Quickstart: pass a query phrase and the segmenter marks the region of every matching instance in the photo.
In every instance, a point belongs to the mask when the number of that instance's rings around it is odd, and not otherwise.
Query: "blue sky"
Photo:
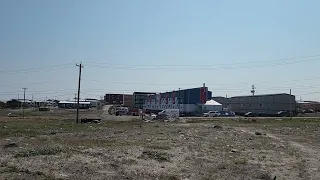
[[[0,61],[0,99],[6,100],[23,94],[22,87],[27,87],[27,98],[43,99],[55,97],[59,99],[69,99],[76,94],[78,70],[75,63],[83,63],[82,97],[98,97],[106,93],[130,93],[134,91],[149,91],[160,92],[201,86],[204,81],[215,96],[249,95],[251,85],[255,83],[257,94],[289,92],[290,87],[298,99],[309,100],[320,100],[320,76],[318,69],[320,65],[320,10],[320,1],[314,0],[305,1],[299,0],[272,0],[266,1],[246,0],[240,1],[232,0],[164,0],[160,1],[150,0],[93,0],[27,0],[1,0],[0,5]]]

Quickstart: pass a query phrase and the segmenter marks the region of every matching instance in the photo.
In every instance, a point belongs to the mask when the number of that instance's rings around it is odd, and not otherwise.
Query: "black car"
[[[257,117],[259,115],[257,113],[249,112],[248,112],[243,115],[246,117]]]

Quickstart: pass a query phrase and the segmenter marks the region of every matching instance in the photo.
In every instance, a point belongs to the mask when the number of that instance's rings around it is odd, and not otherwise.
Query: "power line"
[[[28,83],[28,85],[34,85],[45,84],[49,84],[58,83],[67,82],[65,81],[48,81],[44,82],[36,82]],[[21,84],[0,84],[0,86],[21,86]]]
[[[309,95],[315,94],[319,94],[320,92],[309,92],[311,93],[299,94],[295,96]]]
[[[275,66],[290,65],[294,64],[310,62],[315,61],[319,61],[320,59],[320,58],[316,58],[318,59],[308,59],[296,61],[286,62],[269,63],[265,64],[246,65],[242,66],[235,66],[235,64],[231,64],[219,67],[214,67],[218,65],[207,65],[207,67],[196,67],[194,66],[185,68],[181,66],[179,66],[179,68],[173,66],[169,67],[165,67],[165,68],[160,66],[154,65],[152,67],[134,66],[129,65],[121,66],[114,66],[108,65],[104,66],[98,65],[100,66],[95,65],[89,66],[87,67],[106,68],[110,69],[129,70],[155,70],[174,71],[182,71],[199,70],[203,71],[208,70],[229,70],[233,69],[252,68],[266,67]]]
[[[158,86],[162,85],[163,86],[169,86],[174,85],[172,86],[177,86],[177,84],[175,83],[148,83],[130,82],[113,81],[95,80],[88,80],[84,79],[84,80],[92,82],[105,83],[123,84],[142,85]],[[277,83],[292,82],[306,81],[313,80],[320,80],[320,78],[308,78],[304,79],[299,79],[280,81],[271,81],[259,82],[255,84],[265,84],[277,82]],[[247,85],[250,83],[246,82],[239,82],[241,83],[223,84],[219,84],[215,83],[211,84],[212,83],[205,83],[208,85],[220,86],[229,85],[243,85],[243,84]],[[196,83],[191,84],[191,83],[189,84],[178,84],[181,86],[198,86],[198,84]]]
[[[102,62],[87,62],[87,64],[97,65],[117,66],[128,66],[133,67],[131,66],[148,67],[156,67],[154,66],[161,67],[166,67],[166,66],[170,67],[174,66],[183,67],[187,67],[189,66],[194,67],[198,67],[205,66],[203,67],[212,66],[221,66],[240,65],[251,64],[260,63],[277,62],[281,61],[285,61],[303,59],[308,59],[313,58],[320,57],[320,55],[312,55],[308,56],[304,56],[287,58],[278,59],[274,60],[260,61],[253,61],[243,62],[228,64],[206,64],[208,65],[200,64],[202,65],[196,64],[191,65],[183,64],[177,64],[179,65],[170,64],[164,65],[166,64],[148,64],[150,65],[145,64],[141,64],[137,65],[138,64],[133,65],[123,64],[113,64]]]
[[[67,64],[54,65],[54,66],[47,67],[27,68],[23,69],[19,69],[13,70],[15,69],[9,70],[0,70],[0,73],[3,74],[11,74],[24,73],[39,72],[44,71],[57,70],[71,68],[71,63],[67,63]]]
[[[184,65],[186,64],[178,65],[145,65],[147,64],[139,65],[117,64],[99,63],[89,62],[88,68],[89,67],[105,68],[114,69],[137,70],[173,70],[177,71],[190,70],[216,70],[229,69],[244,68],[263,67],[267,67],[271,65],[285,65],[315,61],[319,60],[320,55],[315,55],[311,56],[305,56],[293,58],[289,58],[267,61],[254,61],[237,63],[227,64],[218,64],[198,65],[200,64],[192,65]],[[27,68],[21,69],[4,70],[0,70],[0,74],[9,74],[28,73],[45,71],[65,69],[73,67],[71,63],[67,63],[65,64],[61,64],[48,67]],[[219,66],[221,67],[214,67]]]
[[[261,89],[265,91],[268,90],[286,90],[289,88],[299,89],[312,88],[320,88],[320,85],[303,85],[299,86],[295,85],[290,85],[292,86],[279,86],[271,87],[263,89]],[[73,89],[59,89],[61,90],[56,90],[54,91],[50,90],[34,91],[30,91],[30,93],[35,94],[52,94],[64,92],[74,92],[77,90]],[[236,92],[243,91],[247,91],[247,88],[241,88],[233,87],[231,88],[212,88],[212,91],[227,91]],[[106,89],[104,88],[100,88],[96,89],[85,89],[81,90],[85,92],[93,92],[106,91]],[[19,93],[18,91],[16,92],[0,92],[0,94],[5,95],[15,95]],[[112,90],[115,91],[139,91],[138,89],[132,90],[125,89],[121,90]],[[177,86],[181,87],[181,85],[179,84],[175,84],[175,86]]]
[[[136,82],[132,82],[114,81],[94,80],[83,79],[83,80],[93,82],[103,83],[122,84],[142,85],[159,86],[176,86],[177,84],[175,83],[148,83],[140,82],[142,83]],[[308,81],[313,80],[320,80],[320,78],[318,77],[316,78],[296,79],[291,80],[277,81],[267,81],[255,83],[256,84],[265,84],[277,82],[277,83],[292,82]],[[227,86],[238,85],[247,85],[250,83],[246,82],[242,82],[238,83],[221,84],[213,83],[215,84],[207,83],[207,85],[222,86],[229,85]],[[46,84],[50,84],[67,82],[69,81],[47,81],[45,82],[38,82],[28,83],[28,85]],[[181,86],[197,86],[197,83],[190,83],[188,84],[179,84]],[[0,86],[21,86],[21,84],[0,84]],[[31,91],[35,93],[44,92],[48,92],[52,90],[43,90],[41,91]],[[19,93],[17,92],[0,92],[0,94],[3,93]],[[61,91],[65,91],[63,90],[58,90]]]

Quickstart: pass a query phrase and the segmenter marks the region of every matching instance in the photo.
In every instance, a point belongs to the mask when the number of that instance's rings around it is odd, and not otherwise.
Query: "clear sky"
[[[83,62],[82,85],[83,98],[98,98],[106,93],[131,93],[135,91],[147,91],[160,92],[201,86],[204,81],[215,96],[230,96],[250,94],[251,85],[255,84],[257,94],[289,92],[290,87],[299,100],[320,100],[320,58],[320,0],[270,0],[266,1],[246,0],[128,0],[0,0],[0,99],[5,100],[12,98],[22,97],[23,87],[27,88],[27,98],[41,99],[50,98],[65,99],[72,98],[76,92],[77,87],[78,69],[75,64]]]

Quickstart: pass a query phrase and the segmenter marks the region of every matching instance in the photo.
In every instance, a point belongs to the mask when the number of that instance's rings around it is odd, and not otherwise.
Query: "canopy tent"
[[[222,109],[222,104],[219,103],[213,100],[209,100],[204,104],[203,104],[202,108],[203,112],[210,111],[221,111]]]
[[[212,100],[208,100],[205,104],[206,105],[216,105],[220,106],[223,104],[221,104],[216,101]]]

